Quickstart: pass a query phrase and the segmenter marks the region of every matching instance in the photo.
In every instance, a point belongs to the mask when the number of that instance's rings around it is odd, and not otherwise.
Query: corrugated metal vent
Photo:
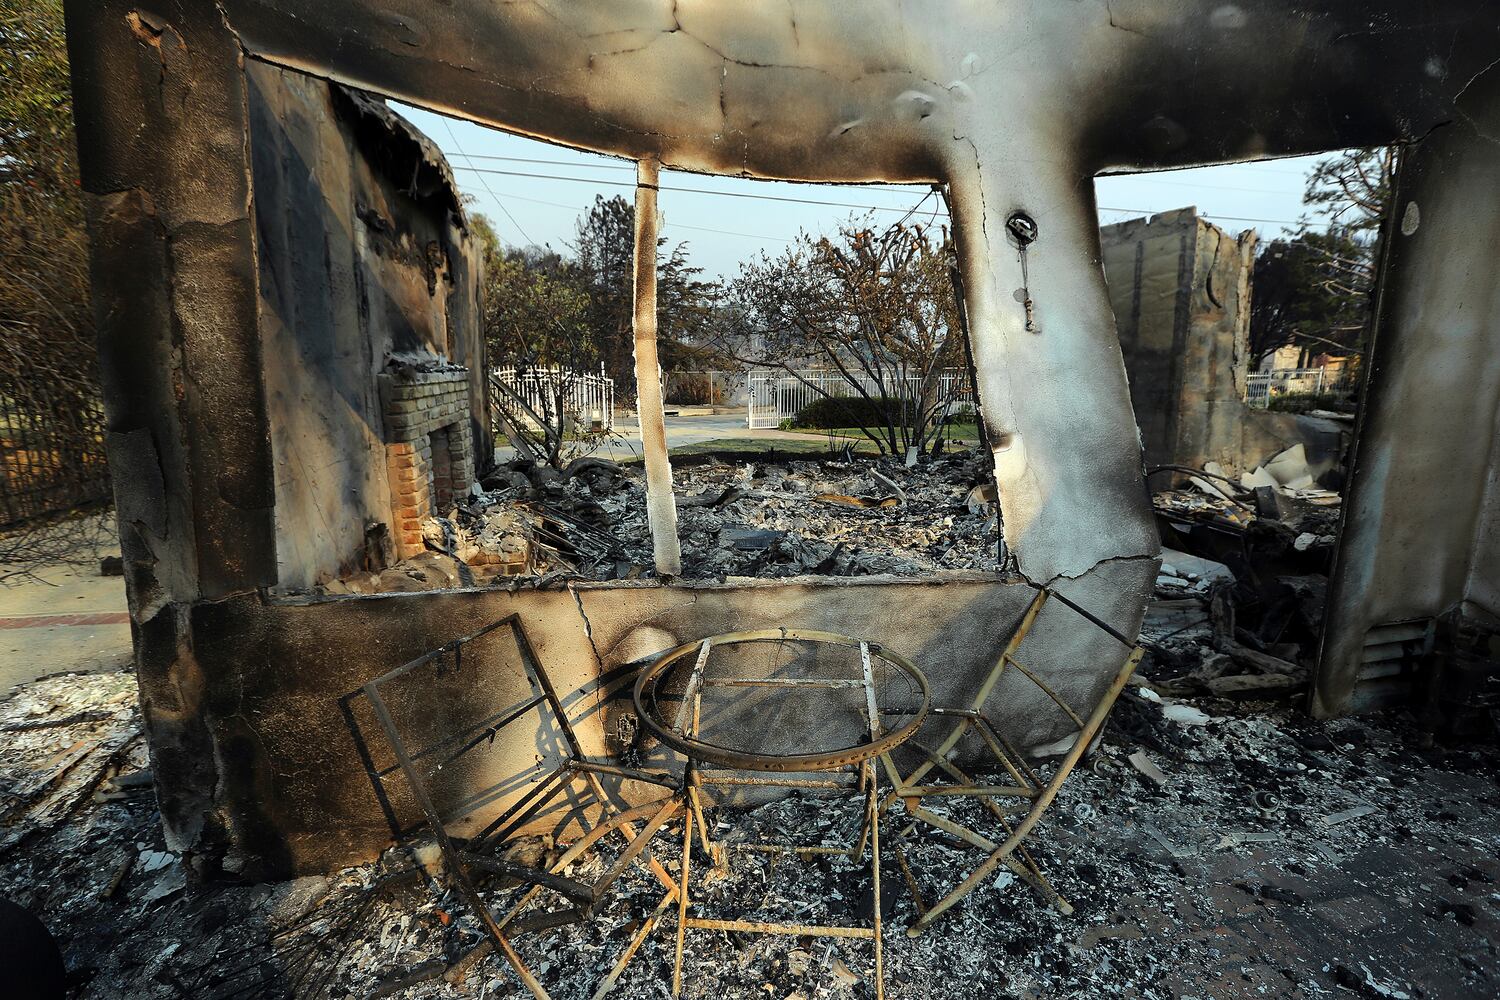
[[[1415,661],[1431,652],[1433,647],[1435,621],[1429,617],[1381,624],[1372,627],[1365,633],[1359,677],[1361,681],[1391,677],[1410,672]]]

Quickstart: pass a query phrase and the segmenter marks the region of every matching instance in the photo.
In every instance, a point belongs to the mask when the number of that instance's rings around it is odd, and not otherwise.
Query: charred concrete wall
[[[1384,234],[1384,286],[1380,294],[1324,640],[1313,705],[1318,714],[1333,715],[1406,696],[1415,663],[1378,659],[1383,634],[1406,622],[1417,632],[1431,619],[1454,612],[1495,622],[1500,606],[1500,491],[1496,490],[1500,426],[1500,368],[1494,353],[1500,330],[1500,286],[1494,269],[1500,250],[1500,77],[1492,74],[1465,94],[1458,119],[1407,150],[1400,163],[1392,215]]]
[[[252,595],[185,609],[184,629],[200,668],[194,719],[206,734],[207,757],[195,757],[169,740],[155,745],[156,765],[170,783],[215,782],[214,799],[163,798],[163,814],[172,843],[193,853],[204,870],[259,878],[327,869],[370,857],[391,840],[392,824],[410,826],[418,816],[399,774],[390,774],[395,760],[358,687],[376,675],[515,612],[560,694],[586,754],[600,757],[619,751],[620,715],[631,714],[632,663],[695,638],[739,629],[784,626],[880,637],[929,673],[935,705],[964,705],[998,656],[994,637],[1012,632],[1036,592],[1024,583],[973,575],[923,581],[859,578],[695,585],[618,582],[544,590],[474,590],[267,602]],[[497,717],[530,692],[518,664],[504,647],[471,650],[456,673],[382,692],[418,749],[452,734],[461,719]],[[1115,639],[1080,624],[1074,613],[1055,601],[1044,608],[1018,657],[1077,705],[1090,706],[1101,668],[1117,669],[1126,652]],[[481,825],[557,761],[546,720],[506,731],[480,764],[444,776],[434,789],[444,814],[455,804],[490,800],[472,819]],[[748,698],[711,722],[714,738],[783,753],[822,728],[860,723],[863,705],[837,706],[806,699],[770,709]],[[1048,742],[1073,728],[1055,707],[1012,670],[989,701],[993,720],[1025,747]],[[1103,599],[1090,582],[1063,582],[1059,591],[1134,629],[1143,599],[1127,565],[1105,569],[1103,581],[1114,593]],[[660,789],[626,787],[624,798],[659,796]],[[647,764],[677,765],[647,745]],[[556,811],[540,819],[543,824],[566,822]]]
[[[464,442],[486,442],[482,341],[477,300],[479,263],[446,162],[426,138],[381,103],[311,76],[251,61],[246,66],[250,145],[257,244],[260,340],[265,366],[266,401],[274,465],[277,586],[297,590],[370,565],[381,557],[370,525],[385,525],[379,536],[400,542],[401,530],[388,475],[387,428],[376,378],[392,356],[442,356],[469,370],[464,409]]]
[[[1027,5],[961,4],[935,17],[893,0],[853,4],[633,3],[501,4],[488,0],[217,0],[164,0],[148,13],[120,0],[67,0],[81,171],[89,207],[111,465],[118,496],[144,712],[161,808],[172,846],[194,853],[205,870],[267,875],[327,865],[377,849],[388,836],[351,769],[359,766],[337,705],[359,681],[513,609],[550,640],[543,653],[569,693],[583,691],[591,670],[611,679],[631,648],[643,655],[678,640],[752,624],[812,625],[883,637],[930,670],[950,703],[997,651],[1032,592],[1026,582],[977,581],[973,597],[876,580],[867,587],[788,584],[731,592],[680,584],[643,590],[452,593],[357,599],[291,608],[256,593],[278,585],[276,420],[268,403],[262,283],[298,267],[281,261],[263,271],[252,153],[252,76],[258,59],[561,142],[686,169],[802,180],[943,182],[950,189],[978,393],[1015,563],[1028,582],[1055,584],[1123,633],[1135,635],[1159,560],[1121,357],[1102,274],[1092,179],[1100,170],[1196,164],[1415,139],[1449,118],[1454,101],[1495,58],[1493,35],[1454,29],[1486,11],[1482,2],[1199,0]],[[348,184],[371,195],[346,239],[380,249],[353,274],[388,297],[345,291],[396,341],[436,348],[438,272],[447,268],[455,310],[475,301],[453,262],[426,254],[432,240],[401,221],[392,198],[442,199],[437,176],[373,110],[356,107],[354,138],[375,174],[410,180],[392,189],[357,175]],[[1062,671],[1069,693],[1101,690],[1120,659],[1102,632],[1049,625],[1035,669]],[[1003,704],[1003,721],[1026,729],[1045,699],[1018,695]],[[482,379],[481,365],[448,341],[448,358]],[[595,600],[616,607],[618,628],[589,606]],[[300,395],[315,374],[276,387]],[[273,290],[278,309],[297,299],[287,288]]]
[[[1253,230],[1231,235],[1187,208],[1102,227],[1103,262],[1130,384],[1131,396],[1148,466],[1175,464],[1200,469],[1210,460],[1232,470],[1249,471],[1291,445],[1305,444],[1312,464],[1336,466],[1342,461],[1344,433],[1338,423],[1300,415],[1270,413],[1245,406],[1252,274],[1257,237]]]

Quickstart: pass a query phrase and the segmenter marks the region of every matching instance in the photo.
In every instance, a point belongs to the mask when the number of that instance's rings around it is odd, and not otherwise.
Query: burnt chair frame
[[[1058,893],[1026,846],[1025,841],[1054,801],[1062,785],[1100,733],[1116,701],[1140,662],[1144,649],[1065,596],[1039,585],[1019,624],[967,708],[931,708],[929,718],[952,719],[955,724],[943,742],[933,749],[913,738],[905,743],[925,758],[904,776],[888,752],[879,757],[893,787],[879,806],[883,816],[900,802],[911,821],[891,840],[891,850],[914,901],[918,916],[906,933],[918,937],[945,912],[982,884],[1002,863],[1064,914],[1072,914],[1072,905]],[[1112,680],[1088,715],[1081,714],[1044,679],[1017,660],[1017,654],[1049,599],[1056,601],[1118,641],[1128,651]],[[1043,692],[1077,728],[1074,742],[1049,778],[1044,780],[1027,762],[1024,754],[986,718],[984,707],[1009,667]],[[986,859],[935,904],[926,905],[901,844],[921,822],[988,853]],[[1014,783],[1009,785],[979,783],[949,757],[962,738],[971,731],[978,735],[985,750]],[[1003,835],[995,839],[926,807],[926,798],[969,798],[978,801],[996,821]],[[1017,823],[1006,814],[1005,800],[1021,804],[1026,810]],[[935,769],[944,773],[951,783],[932,782],[927,776]]]
[[[404,777],[441,852],[452,881],[483,926],[490,941],[537,1000],[551,998],[510,942],[513,935],[556,927],[588,919],[608,897],[611,886],[639,858],[665,889],[665,896],[639,927],[594,996],[601,999],[611,988],[677,896],[677,884],[649,851],[650,840],[683,809],[676,794],[624,809],[617,808],[600,783],[599,774],[677,789],[663,776],[588,760],[548,674],[515,613],[434,649],[364,684],[362,689],[397,761],[396,766],[370,772],[383,798],[383,778],[399,770]],[[413,754],[382,696],[381,687],[423,668],[460,669],[465,645],[502,628],[511,630],[522,665],[538,693],[498,714]],[[446,828],[481,808],[475,802],[444,819],[417,764],[425,757],[448,750],[440,766],[449,765],[534,710],[550,712],[566,747],[562,762],[533,783],[533,787],[460,846]],[[523,829],[530,819],[580,779],[600,809],[599,819],[543,870],[491,856],[491,852]],[[561,873],[607,835],[617,832],[627,847],[603,876],[589,885]],[[478,891],[474,871],[514,878],[531,886],[504,914],[498,917]],[[522,919],[520,914],[544,889],[556,892],[573,905]],[[392,819],[397,838],[406,837]]]

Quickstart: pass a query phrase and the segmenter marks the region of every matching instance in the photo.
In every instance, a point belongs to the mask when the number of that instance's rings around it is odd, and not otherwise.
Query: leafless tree
[[[951,276],[954,248],[945,229],[905,222],[878,230],[865,220],[851,220],[834,237],[802,235],[783,254],[746,263],[732,286],[735,320],[724,349],[744,363],[778,369],[803,380],[824,398],[832,395],[800,372],[813,366],[834,370],[861,404],[847,407],[850,421],[883,453],[925,452],[938,440],[952,397],[941,389],[945,369],[962,361],[962,332]]]

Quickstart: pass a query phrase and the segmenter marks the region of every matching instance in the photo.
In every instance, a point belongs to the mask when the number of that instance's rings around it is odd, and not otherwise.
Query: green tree
[[[1272,241],[1262,247],[1254,266],[1250,329],[1250,352],[1255,363],[1280,347],[1293,345],[1327,353],[1357,353],[1361,348],[1368,321],[1371,276],[1366,272],[1369,249],[1366,243],[1344,230],[1317,231],[1308,230],[1291,239]]]
[[[586,451],[594,438],[588,433],[576,434],[576,418],[568,404],[569,387],[577,376],[594,372],[599,362],[598,343],[588,319],[589,300],[578,278],[577,269],[548,248],[504,249],[486,217],[472,212],[470,226],[480,244],[484,271],[482,305],[488,359],[497,371],[491,375],[491,403],[497,423],[518,454],[559,468],[576,451]]]
[[[97,394],[93,324],[90,306],[86,239],[77,167],[61,0],[0,0],[0,272],[5,279],[0,286],[0,378],[19,379],[35,372],[47,372],[61,392],[92,400]]]
[[[1250,329],[1251,355],[1255,363],[1282,346],[1293,345],[1321,352],[1360,355],[1369,332],[1380,228],[1391,201],[1394,150],[1387,147],[1364,150],[1347,150],[1318,161],[1307,177],[1303,203],[1323,215],[1321,223],[1304,216],[1296,236],[1264,244],[1255,264]]]
[[[622,197],[596,197],[592,206],[579,218],[573,248],[578,276],[589,299],[588,320],[597,337],[601,358],[609,375],[616,380],[617,392],[634,395],[633,324],[634,206]],[[717,284],[701,279],[702,269],[691,265],[688,244],[681,241],[664,254],[665,237],[658,241],[657,307],[658,353],[664,369],[702,362],[707,352],[722,289]]]
[[[1356,234],[1373,234],[1377,232],[1390,203],[1395,162],[1395,147],[1345,150],[1319,161],[1310,171],[1305,186],[1304,203],[1321,209],[1334,227],[1347,229]]]
[[[496,367],[564,366],[581,371],[593,371],[600,361],[598,338],[589,321],[590,301],[575,267],[550,248],[503,249],[487,218],[474,213],[471,224],[481,245],[484,269],[483,320],[489,358]]]

